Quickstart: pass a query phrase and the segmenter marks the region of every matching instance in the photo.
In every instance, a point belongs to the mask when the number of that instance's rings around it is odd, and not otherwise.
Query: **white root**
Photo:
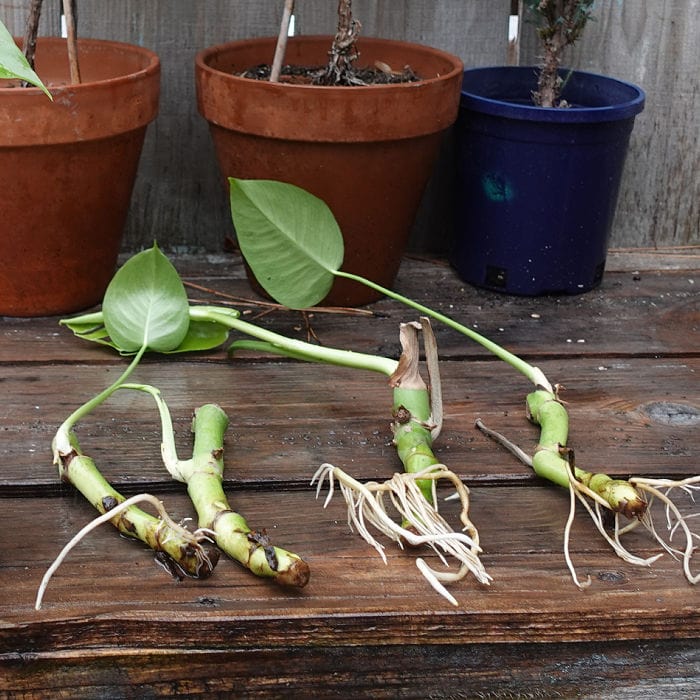
[[[314,475],[311,483],[317,485],[317,498],[327,480],[328,494],[324,504],[325,508],[332,498],[336,478],[348,507],[348,525],[379,553],[383,561],[387,563],[384,547],[373,535],[368,528],[373,527],[403,548],[404,542],[414,546],[427,545],[437,554],[443,565],[449,566],[447,558],[452,556],[460,563],[460,570],[447,572],[430,567],[421,557],[417,558],[416,565],[434,589],[454,605],[458,602],[441,583],[462,580],[470,571],[480,583],[487,584],[492,580],[479,558],[480,551],[478,533],[468,516],[469,502],[468,489],[456,475],[441,464],[433,465],[418,473],[396,473],[391,479],[381,483],[373,482],[361,483],[342,470],[330,464],[323,464]],[[460,520],[463,526],[461,533],[454,531],[433,505],[426,500],[416,482],[425,479],[433,480],[433,496],[438,479],[447,479],[455,488],[461,503]],[[387,495],[392,506],[408,527],[399,524],[389,515],[385,501]]]
[[[605,512],[611,508],[607,502],[575,478],[571,469],[569,473],[570,509],[564,532],[564,556],[573,581],[581,590],[590,584],[590,577],[580,582],[570,554],[570,532],[574,520],[577,500],[583,505],[599,532],[619,557],[629,563],[639,566],[650,566],[666,553],[682,561],[684,575],[691,584],[700,583],[700,573],[692,574],[691,562],[696,546],[696,541],[700,541],[700,533],[691,530],[688,520],[699,517],[700,513],[683,514],[669,495],[675,489],[680,489],[694,502],[694,492],[700,490],[700,475],[679,480],[632,477],[627,481],[644,495],[648,496],[646,511],[640,519],[631,521],[621,528],[619,513],[615,513],[614,531],[612,537],[608,532],[604,522]],[[621,542],[621,537],[639,526],[643,526],[665,551],[647,558],[638,557],[630,552]],[[526,465],[532,467],[532,458],[500,433],[486,427],[480,420],[476,420],[476,425],[483,432],[513,454]],[[655,500],[663,503],[668,536],[666,540],[658,531],[651,511]],[[680,530],[686,542],[682,548],[675,547],[671,544],[674,536]]]
[[[569,552],[569,533],[575,510],[575,498],[583,505],[599,532],[619,557],[629,563],[639,566],[650,566],[663,556],[664,552],[645,558],[639,557],[631,553],[621,542],[621,536],[641,525],[648,531],[651,536],[665,551],[675,558],[681,560],[685,577],[692,585],[700,582],[700,574],[693,574],[690,567],[693,554],[696,548],[694,541],[700,539],[700,533],[692,531],[688,523],[689,518],[697,517],[700,513],[683,515],[676,504],[668,495],[671,490],[678,488],[686,492],[692,500],[692,491],[700,488],[700,475],[681,480],[655,479],[636,477],[628,479],[629,483],[643,493],[650,495],[645,513],[641,518],[620,528],[620,514],[615,512],[614,535],[608,534],[604,523],[605,511],[601,508],[601,504],[596,498],[592,506],[588,499],[592,496],[590,490],[575,479],[570,472],[569,479],[569,487],[571,495],[571,507],[565,531],[564,549],[566,561],[574,583],[581,588],[586,587],[590,582],[581,583],[578,579]],[[652,513],[652,508],[655,498],[663,503],[669,536],[666,540],[658,531]],[[674,548],[671,544],[674,534],[680,530],[686,539],[683,549]]]
[[[695,541],[700,539],[700,533],[691,530],[687,520],[699,516],[700,512],[687,515],[682,514],[674,501],[668,495],[674,489],[680,489],[686,493],[694,503],[694,491],[700,490],[700,475],[680,480],[655,479],[636,477],[629,480],[634,486],[646,494],[650,495],[648,508],[641,522],[660,545],[675,558],[680,557],[682,561],[684,573],[690,583],[695,584],[700,581],[700,573],[694,575],[691,570],[691,561],[696,548]],[[651,505],[656,498],[663,503],[668,533],[668,540],[664,540],[656,529],[651,512]],[[671,546],[671,542],[675,533],[680,530],[685,539],[685,546],[680,550]]]
[[[592,506],[587,499],[591,497],[591,491],[573,477],[573,473],[569,471],[569,489],[571,497],[569,515],[565,532],[564,551],[567,564],[574,582],[579,588],[584,588],[591,584],[590,575],[583,585],[578,579],[569,551],[569,532],[575,516],[576,499],[582,504],[588,513],[600,534],[606,540],[618,557],[629,563],[639,566],[649,566],[663,555],[663,553],[644,559],[633,554],[624,547],[619,539],[621,532],[619,528],[619,514],[615,513],[615,536],[611,537],[606,530],[603,518],[605,512],[602,508],[597,496]],[[606,503],[605,507],[609,508]]]
[[[580,589],[584,589],[591,585],[591,578],[589,574],[583,584],[579,579],[576,570],[570,555],[570,532],[575,518],[576,506],[576,489],[571,485],[569,489],[570,497],[570,508],[564,532],[564,555],[566,563],[573,581]],[[569,479],[574,479],[572,474]]]
[[[170,531],[174,531],[195,544],[209,538],[209,531],[198,530],[193,533],[172,520],[165,510],[161,501],[151,494],[138,494],[123,501],[105,513],[95,518],[82,528],[64,547],[45,573],[39,586],[35,603],[35,609],[40,610],[45,592],[51,578],[73,548],[88,534],[102,524],[108,522],[125,510],[136,504],[147,502],[154,506],[161,520],[159,527],[167,527]],[[212,563],[206,562],[210,567]]]

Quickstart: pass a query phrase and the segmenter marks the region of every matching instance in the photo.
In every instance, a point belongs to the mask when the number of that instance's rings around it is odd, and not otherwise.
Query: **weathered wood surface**
[[[221,0],[114,1],[80,0],[79,26],[82,35],[133,42],[153,49],[160,55],[163,69],[160,117],[149,128],[123,247],[133,252],[157,239],[169,251],[219,252],[232,227],[206,124],[195,111],[193,62],[196,51],[214,44],[247,37],[277,34],[283,0],[225,2]],[[700,51],[697,5],[691,0],[673,0],[651,3],[645,0],[598,3],[596,18],[569,60],[572,65],[638,83],[647,91],[648,103],[635,126],[611,242],[613,246],[662,246],[700,244],[700,140],[700,97],[698,70]],[[483,2],[478,0],[355,0],[355,14],[363,22],[363,33],[430,44],[459,55],[468,67],[506,63],[509,0]],[[415,250],[446,251],[452,232],[451,204],[455,196],[452,154],[449,138],[414,226],[411,245]],[[336,0],[305,0],[297,4],[297,33],[333,33]],[[26,1],[0,0],[0,16],[15,32],[23,33]],[[521,62],[527,64],[538,60],[531,25],[524,26]],[[45,26],[56,31],[59,2],[47,0]]]
[[[325,510],[307,481],[318,465],[327,460],[364,479],[385,479],[398,468],[388,433],[390,394],[381,376],[254,355],[229,361],[223,349],[188,358],[148,359],[138,371],[139,379],[157,384],[171,405],[181,453],[188,452],[191,409],[207,401],[220,402],[232,419],[226,438],[226,489],[254,527],[266,527],[276,543],[300,552],[312,566],[311,582],[293,594],[222,559],[210,580],[173,582],[141,545],[121,539],[109,526],[94,531],[71,555],[52,580],[41,612],[32,609],[38,581],[63,544],[94,514],[73,488],[59,483],[48,452],[52,433],[71,410],[118,375],[125,363],[105,349],[82,343],[51,319],[1,319],[0,324],[0,514],[0,697],[157,697],[161,696],[302,697],[501,697],[693,697],[700,692],[699,591],[684,580],[678,562],[667,556],[645,569],[618,560],[580,511],[572,529],[572,555],[581,575],[591,574],[592,587],[581,593],[569,579],[561,550],[569,496],[543,483],[472,427],[477,415],[529,450],[537,436],[522,414],[527,382],[474,346],[439,327],[446,414],[437,454],[471,484],[471,515],[479,527],[486,567],[495,580],[486,588],[469,579],[450,587],[460,604],[455,609],[431,590],[414,565],[414,552],[387,547],[387,565],[350,529],[338,494]],[[397,287],[500,340],[565,385],[577,462],[621,475],[683,476],[698,473],[700,401],[698,267],[677,271],[609,270],[600,289],[580,297],[521,299],[478,291],[461,284],[447,266],[436,261],[405,260]],[[176,519],[193,516],[182,485],[171,481],[160,466],[158,425],[148,399],[119,393],[78,426],[81,443],[121,492],[157,494]],[[311,323],[324,343],[395,356],[397,324],[415,315],[386,299],[372,306],[373,317],[314,314]],[[253,297],[236,260],[184,259],[177,262],[187,279],[206,288]],[[275,311],[260,322],[297,337],[306,336],[301,314]],[[645,557],[656,550],[640,531],[627,543]],[[442,511],[451,516],[457,506],[448,501]],[[192,297],[212,297],[191,288]]]

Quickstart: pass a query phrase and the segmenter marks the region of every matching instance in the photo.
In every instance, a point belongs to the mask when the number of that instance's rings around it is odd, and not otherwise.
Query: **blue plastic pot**
[[[599,285],[604,271],[608,243],[625,158],[635,116],[643,110],[645,94],[638,86],[607,77],[583,72],[562,72],[563,78],[569,76],[562,96],[572,107],[551,109],[532,106],[530,95],[536,88],[536,69],[531,67],[496,67],[465,70],[456,134],[459,152],[456,233],[452,262],[461,278],[477,286],[514,294],[581,293]]]

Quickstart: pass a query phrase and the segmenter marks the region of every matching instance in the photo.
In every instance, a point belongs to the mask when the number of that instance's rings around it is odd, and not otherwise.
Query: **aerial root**
[[[197,557],[202,559],[201,564],[208,566],[211,570],[213,566],[206,553],[200,546],[203,541],[211,541],[211,531],[204,529],[199,529],[193,532],[172,520],[166,511],[161,501],[151,494],[138,494],[121,502],[106,512],[96,517],[81,529],[64,547],[45,573],[39,586],[35,603],[35,609],[40,610],[43,598],[51,578],[73,548],[90,532],[136,504],[145,502],[149,503],[157,510],[160,521],[158,525],[157,540],[165,529],[165,535],[160,540],[163,544],[175,535],[196,547]]]
[[[683,514],[670,495],[674,490],[680,490],[694,503],[694,493],[700,489],[700,475],[679,480],[632,477],[627,480],[647,502],[647,508],[642,516],[621,525],[620,513],[614,513],[614,525],[611,534],[605,522],[612,509],[606,500],[575,478],[571,463],[568,472],[570,499],[570,509],[564,532],[564,556],[573,581],[581,589],[591,584],[590,577],[583,581],[579,579],[570,554],[570,534],[575,515],[577,500],[583,505],[599,532],[617,555],[626,562],[639,566],[650,566],[666,552],[682,563],[684,575],[691,584],[700,582],[700,573],[694,575],[691,569],[691,562],[700,533],[691,529],[688,520],[699,517],[700,513]],[[647,558],[634,555],[622,544],[621,537],[639,526],[643,526],[664,551]],[[485,426],[480,419],[475,422],[479,429],[513,454],[526,465],[532,467],[532,458],[503,435]],[[668,534],[666,538],[659,532],[651,509],[656,500],[662,504]],[[673,537],[679,532],[683,535],[685,544],[681,547],[672,546]]]
[[[590,575],[583,583],[579,580],[576,570],[570,555],[570,532],[574,520],[577,500],[583,505],[600,534],[611,547],[617,556],[629,563],[639,566],[649,566],[663,555],[663,552],[648,558],[641,558],[631,553],[621,542],[620,536],[631,528],[619,528],[619,513],[614,513],[615,521],[613,535],[609,534],[605,525],[605,519],[609,506],[599,496],[575,479],[571,470],[569,476],[570,508],[564,533],[564,556],[573,581],[580,588],[585,588],[591,584]],[[589,499],[593,500],[592,505]]]
[[[683,515],[670,495],[674,489],[680,489],[694,502],[694,492],[700,490],[700,474],[680,480],[656,479],[634,477],[629,480],[634,486],[648,496],[649,507],[640,522],[650,533],[655,540],[673,557],[682,561],[684,574],[690,583],[695,584],[700,581],[700,573],[693,575],[690,566],[695,548],[695,541],[700,540],[700,533],[692,530],[688,523],[689,519],[698,517],[700,513]],[[663,505],[664,514],[668,533],[668,540],[664,539],[656,528],[651,511],[651,505],[656,500],[660,501]],[[671,545],[674,536],[680,530],[685,541],[684,547],[679,549]]]
[[[627,481],[645,496],[647,505],[644,515],[621,526],[619,513],[614,513],[614,525],[611,535],[605,525],[605,517],[610,507],[596,495],[591,505],[592,494],[589,489],[576,480],[570,472],[569,485],[571,497],[571,506],[565,530],[564,545],[565,558],[573,579],[577,586],[583,588],[590,584],[590,577],[584,582],[579,581],[569,553],[569,537],[577,500],[583,505],[599,532],[620,558],[629,563],[639,566],[649,566],[662,557],[665,552],[682,561],[684,575],[691,584],[696,584],[700,579],[700,574],[693,574],[690,567],[695,547],[695,541],[700,539],[700,533],[692,531],[688,523],[691,518],[697,517],[700,513],[683,515],[669,493],[675,489],[681,489],[693,500],[693,491],[700,489],[700,475],[679,480],[632,477]],[[665,551],[646,558],[634,555],[622,544],[621,537],[641,524]],[[652,505],[656,499],[663,504],[668,536],[666,540],[657,528],[652,511]],[[671,545],[673,537],[679,531],[684,535],[685,543],[681,549]]]
[[[441,583],[462,580],[470,571],[480,583],[488,584],[491,580],[479,558],[480,551],[478,533],[468,516],[469,492],[461,480],[443,465],[433,465],[418,473],[397,473],[390,479],[381,483],[375,482],[361,483],[342,470],[326,463],[321,466],[313,476],[311,484],[317,483],[317,498],[328,480],[328,494],[324,504],[325,508],[333,497],[336,479],[348,507],[348,525],[379,553],[386,564],[385,548],[368,529],[373,527],[403,548],[405,542],[413,546],[427,545],[436,553],[444,566],[449,567],[448,557],[454,557],[460,564],[459,570],[447,572],[430,567],[421,557],[417,558],[416,565],[434,589],[454,605],[459,604]],[[427,501],[416,482],[420,480],[433,480],[433,502],[436,503],[436,481],[446,478],[454,486],[461,505],[460,520],[463,526],[461,533],[454,531],[440,514],[437,507]],[[402,524],[397,523],[387,512],[386,496],[402,520]]]

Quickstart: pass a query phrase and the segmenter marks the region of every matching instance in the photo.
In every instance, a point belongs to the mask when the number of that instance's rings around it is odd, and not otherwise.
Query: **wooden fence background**
[[[162,60],[162,93],[159,119],[149,128],[125,238],[125,251],[137,250],[155,240],[169,252],[217,252],[231,229],[226,197],[218,174],[206,124],[196,112],[193,61],[196,51],[209,45],[240,38],[277,34],[283,0],[79,0],[79,34],[140,44],[156,51]],[[696,0],[599,0],[595,22],[589,24],[582,43],[570,54],[569,66],[618,77],[640,85],[647,91],[647,107],[637,119],[625,172],[611,244],[615,247],[662,247],[700,244],[700,2]],[[507,29],[511,0],[355,0],[354,11],[367,37],[379,35],[429,44],[459,55],[467,66],[503,64],[508,56]],[[454,193],[448,138],[445,151],[429,187],[411,238],[413,249],[443,252],[451,233],[450,201]],[[333,33],[336,0],[297,0],[296,29],[299,34]],[[28,0],[0,0],[0,17],[15,34],[22,34]],[[532,26],[524,25],[520,49],[520,63],[535,64],[538,55]],[[45,0],[44,33],[58,33],[59,0]]]

